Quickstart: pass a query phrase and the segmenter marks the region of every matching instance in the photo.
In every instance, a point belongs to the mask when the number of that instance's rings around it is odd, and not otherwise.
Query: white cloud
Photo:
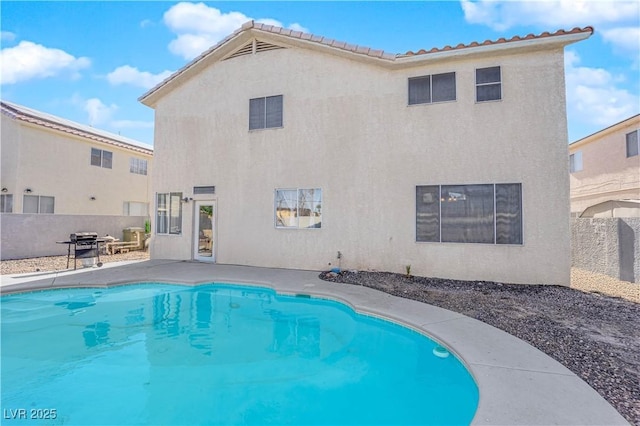
[[[171,7],[164,15],[163,19],[168,28],[178,36],[169,43],[169,51],[186,59],[192,59],[207,49],[211,47],[239,28],[244,23],[253,19],[240,12],[232,12],[224,13],[216,8],[207,6],[203,3],[193,3],[181,2]],[[282,27],[284,26],[281,22],[270,18],[255,19],[256,22]],[[288,27],[297,31],[309,32],[298,23],[293,23]]]
[[[78,70],[89,67],[91,62],[88,58],[84,57],[77,58],[60,49],[50,48],[28,41],[22,41],[16,46],[0,50],[0,63],[1,69],[0,80],[0,84],[11,84],[32,79],[52,77],[66,72],[70,72],[72,77],[79,77]]]
[[[113,113],[118,109],[117,105],[113,104],[108,106],[103,103],[100,99],[96,98],[92,98],[85,101],[83,106],[84,110],[88,113],[89,121],[90,126],[98,126],[110,122]]]
[[[11,41],[15,40],[16,36],[14,33],[7,31],[0,31],[0,40],[3,41]]]
[[[124,65],[117,68],[107,75],[107,79],[111,85],[128,84],[146,89],[150,89],[162,81],[170,76],[173,72],[166,70],[158,74],[154,74],[144,71],[140,71],[136,68],[128,65]]]
[[[498,31],[502,31],[517,25],[534,25],[541,26],[549,30],[562,28],[569,29],[576,26],[615,24],[637,18],[640,12],[640,1],[614,1],[565,0],[531,1],[505,1],[483,0],[475,1],[461,0],[461,4],[467,22],[477,24],[484,24]]]
[[[622,51],[634,54],[637,56],[640,51],[640,27],[620,27],[616,28],[600,31],[605,41],[610,43]]]
[[[638,95],[616,85],[621,81],[625,81],[622,77],[614,75],[602,68],[592,68],[580,66],[580,58],[574,51],[568,50],[565,57],[567,104],[569,121],[578,122],[596,129],[612,125],[637,113],[640,100]]]

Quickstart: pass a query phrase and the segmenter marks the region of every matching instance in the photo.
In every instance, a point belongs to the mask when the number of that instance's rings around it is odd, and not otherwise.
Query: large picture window
[[[411,78],[408,81],[408,105],[452,101],[456,100],[456,92],[455,71],[449,73],[437,74]]]
[[[182,214],[182,206],[181,202],[182,198],[182,193],[178,192],[173,192],[169,193],[157,193],[157,199],[156,222],[156,234],[181,234]]]
[[[279,96],[274,96],[250,99],[249,130],[253,130],[271,128],[278,128],[283,126],[283,95],[277,95]]]
[[[321,228],[322,219],[321,215],[322,203],[322,189],[314,188],[316,189],[276,189],[275,194],[275,224],[277,228],[295,228],[299,229],[308,228]]]
[[[478,184],[474,185],[436,185],[416,187],[416,242],[447,242],[501,244],[522,244],[522,201],[521,184]]]

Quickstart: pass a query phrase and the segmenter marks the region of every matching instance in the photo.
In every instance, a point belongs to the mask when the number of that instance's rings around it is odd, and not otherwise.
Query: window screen
[[[507,184],[441,185],[416,186],[416,242],[425,242],[487,243],[492,244],[523,244],[522,207],[522,192],[521,183]]]
[[[419,77],[409,78],[408,82],[409,86],[409,105],[437,102],[451,101],[456,99],[456,94],[455,71],[449,73],[437,74]]]
[[[476,101],[480,102],[496,100],[501,100],[501,68],[497,66],[486,68],[476,69]]]
[[[260,98],[250,99],[249,126],[249,130],[253,130],[269,128],[277,128],[283,126],[283,98],[282,94],[277,96],[273,96]]]

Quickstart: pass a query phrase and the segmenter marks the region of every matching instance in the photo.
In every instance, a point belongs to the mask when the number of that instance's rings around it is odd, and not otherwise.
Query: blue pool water
[[[454,356],[443,357],[437,344],[423,335],[390,322],[354,313],[348,306],[335,302],[306,297],[284,296],[267,289],[214,283],[194,287],[148,283],[104,289],[53,290],[3,296],[1,300],[2,340],[2,423],[50,425],[137,424],[169,425],[226,424],[362,425],[469,424],[476,410],[479,392],[470,374]]]

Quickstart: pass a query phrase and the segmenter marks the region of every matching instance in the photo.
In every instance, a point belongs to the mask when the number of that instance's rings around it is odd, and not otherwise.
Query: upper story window
[[[13,195],[11,194],[1,194],[0,197],[0,212],[3,213],[12,213],[13,211]]]
[[[156,201],[156,234],[181,234],[182,214],[182,192],[172,192],[170,193],[158,193]]]
[[[579,171],[583,170],[582,155],[582,151],[578,151],[573,154],[570,155],[570,173],[578,172]]]
[[[408,79],[408,104],[410,105],[451,101],[456,101],[456,92],[455,71],[449,73],[437,74],[411,78]]]
[[[283,98],[282,94],[277,96],[274,96],[250,99],[249,130],[253,130],[271,128],[278,128],[283,127]]]
[[[111,169],[112,167],[112,156],[113,156],[112,152],[94,148],[91,148],[91,165]]]
[[[298,229],[321,228],[322,216],[321,217],[322,205],[322,189],[314,188],[316,189],[276,189],[275,194],[275,224],[277,228],[293,228]]]
[[[143,175],[147,175],[147,160],[133,157],[131,158],[130,159],[130,173],[138,174]]]
[[[627,134],[626,135],[626,154],[627,158],[639,155],[640,139],[639,134],[640,130],[636,130],[632,132]]]
[[[23,195],[23,213],[36,213],[43,214],[47,213],[52,214],[54,213],[54,208],[55,200],[53,196]]]
[[[499,65],[494,67],[482,68],[476,69],[476,101],[481,102],[498,100],[502,100],[501,85],[501,69]]]

